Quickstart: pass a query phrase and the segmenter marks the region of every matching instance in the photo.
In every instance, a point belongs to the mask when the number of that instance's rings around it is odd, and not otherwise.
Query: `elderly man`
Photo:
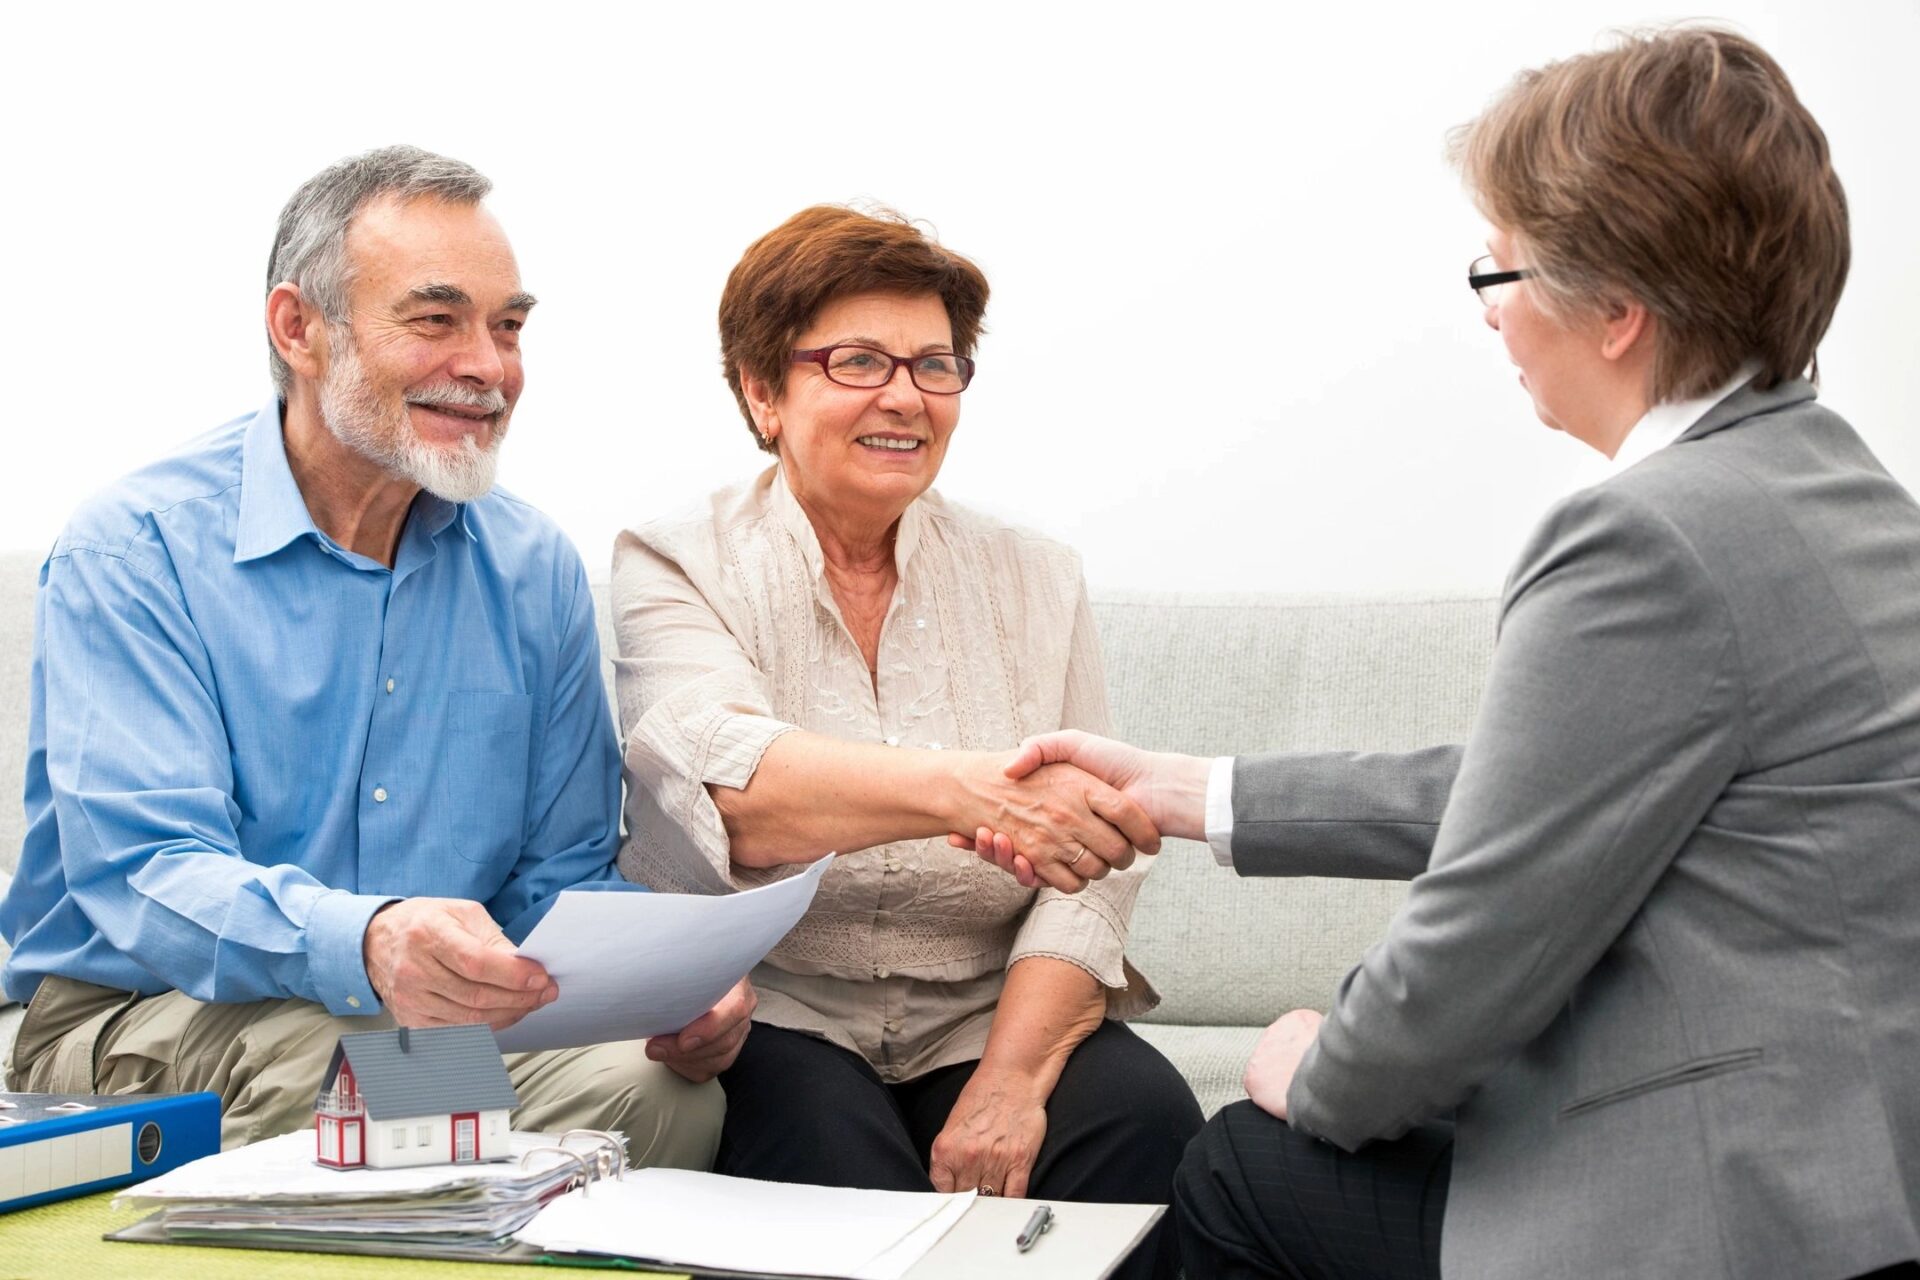
[[[617,888],[618,765],[587,582],[577,553],[546,517],[492,486],[495,456],[523,382],[520,336],[533,305],[502,229],[481,203],[491,184],[468,165],[403,146],[344,160],[305,183],[283,211],[272,254],[265,311],[278,395],[262,409],[129,476],[76,513],[43,567],[37,608],[24,850],[0,925],[16,946],[3,975],[7,994],[30,1003],[8,1074],[13,1089],[83,1092],[213,1090],[223,1098],[223,1142],[230,1146],[303,1126],[337,1035],[367,1027],[484,1021],[502,1028],[558,994],[548,974],[512,947],[562,889]],[[620,1128],[636,1163],[706,1167],[717,1143],[724,1100],[713,1079],[745,1037],[753,996],[745,985],[677,1037],[507,1057],[524,1129]]]

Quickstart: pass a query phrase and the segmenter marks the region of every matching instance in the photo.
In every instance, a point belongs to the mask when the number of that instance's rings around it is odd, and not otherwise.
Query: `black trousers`
[[[1453,1126],[1441,1122],[1420,1127],[1395,1142],[1371,1144],[1354,1155],[1299,1133],[1247,1100],[1225,1107],[1193,1141],[1175,1178],[1174,1209],[1179,1246],[1189,1280],[1259,1277],[1420,1280],[1438,1277],[1440,1240],[1452,1156]]]
[[[734,1066],[719,1077],[729,1102],[715,1168],[718,1173],[771,1180],[888,1190],[930,1191],[929,1153],[977,1062],[945,1067],[904,1083],[887,1085],[863,1058],[815,1037],[755,1023]],[[1047,1131],[1029,1180],[1028,1197],[1061,1202],[1170,1203],[1173,1171],[1203,1120],[1191,1090],[1170,1062],[1121,1023],[1107,1020],[1073,1052],[1047,1105]],[[1169,1220],[1166,1216],[1116,1275],[1172,1277],[1178,1264]]]
[[[1441,1122],[1420,1126],[1397,1141],[1371,1144],[1352,1154],[1299,1133],[1246,1100],[1223,1109],[1192,1142],[1175,1178],[1174,1207],[1179,1245],[1188,1280],[1231,1280],[1238,1277],[1284,1277],[1288,1280],[1396,1280],[1439,1277],[1440,1239],[1452,1163],[1453,1125]],[[1912,1280],[1920,1275],[1920,1265],[1908,1263],[1876,1271],[1859,1280]]]

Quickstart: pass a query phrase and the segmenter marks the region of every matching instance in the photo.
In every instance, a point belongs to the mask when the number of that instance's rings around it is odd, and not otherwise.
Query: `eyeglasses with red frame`
[[[845,386],[872,389],[887,385],[900,367],[905,366],[915,387],[929,395],[953,395],[965,390],[974,376],[976,364],[973,359],[948,352],[937,352],[902,358],[864,345],[843,344],[824,348],[792,350],[792,362],[818,364],[830,381]]]

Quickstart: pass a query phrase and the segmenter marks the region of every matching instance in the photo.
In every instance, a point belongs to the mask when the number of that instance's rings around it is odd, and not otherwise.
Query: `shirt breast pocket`
[[[437,824],[442,836],[461,857],[474,862],[496,865],[504,872],[520,855],[526,823],[533,697],[522,693],[456,692],[448,695],[445,744],[426,744],[425,749],[438,757],[434,795]]]

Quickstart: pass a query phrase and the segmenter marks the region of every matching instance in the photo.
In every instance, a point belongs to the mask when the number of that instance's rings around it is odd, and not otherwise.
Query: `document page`
[[[504,1052],[547,1050],[674,1033],[709,1009],[789,932],[806,910],[833,855],[827,855],[802,874],[753,890],[712,896],[653,893],[563,892],[517,952],[541,963],[558,984],[559,997],[496,1035]]]
[[[866,1191],[760,1181],[669,1169],[630,1170],[622,1181],[602,1181],[553,1201],[517,1234],[520,1241],[548,1251],[609,1255],[682,1267],[868,1280],[899,1280],[964,1214],[976,1195]]]

